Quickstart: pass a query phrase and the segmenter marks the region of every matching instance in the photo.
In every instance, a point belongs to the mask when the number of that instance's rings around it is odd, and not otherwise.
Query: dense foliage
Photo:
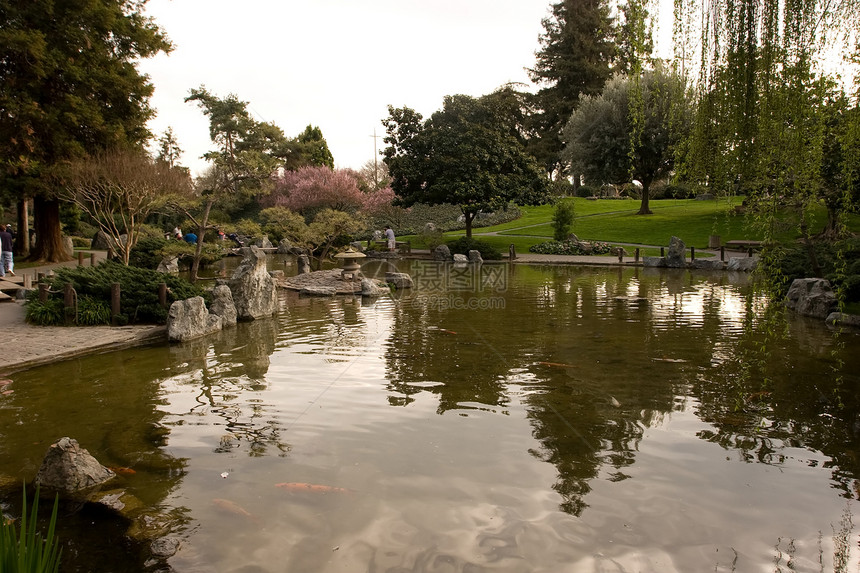
[[[53,507],[47,530],[44,534],[37,531],[39,508],[39,489],[37,485],[30,512],[28,514],[26,488],[23,493],[22,515],[20,521],[20,530],[16,532],[16,526],[13,520],[8,520],[0,513],[0,571],[11,573],[54,573],[59,571],[61,549],[55,534],[58,511],[58,497],[55,496]]]
[[[168,287],[168,305],[175,301],[205,295],[202,289],[179,277],[150,270],[127,266],[114,262],[106,261],[95,267],[71,267],[57,269],[56,274],[50,282],[50,288],[54,293],[51,300],[59,300],[62,306],[62,292],[66,284],[71,284],[77,294],[79,305],[85,296],[109,305],[110,301],[112,283],[119,283],[121,294],[119,323],[165,323],[168,311],[159,304],[158,295],[159,284],[166,283]],[[35,304],[34,309],[40,305],[38,300],[30,300],[28,307]],[[28,312],[28,320],[34,321],[38,320]],[[45,308],[38,311],[45,312]]]
[[[459,254],[468,255],[468,251],[475,250],[480,251],[482,259],[489,260],[498,260],[502,259],[502,254],[496,247],[482,240],[469,237],[462,237],[446,243],[452,254]]]
[[[136,68],[136,62],[171,49],[170,43],[154,22],[143,14],[146,1],[106,0],[83,2],[59,2],[52,0],[0,2],[0,141],[0,189],[7,193],[7,200],[17,201],[19,214],[26,213],[25,200],[34,199],[34,218],[37,241],[33,254],[37,258],[52,261],[64,260],[66,255],[60,236],[59,202],[55,195],[64,162],[112,148],[140,146],[150,137],[145,124],[153,114],[148,102],[154,88]],[[19,217],[18,231],[28,229],[26,217]]]
[[[425,121],[420,114],[406,107],[398,109],[389,106],[389,117],[384,121],[387,132],[384,159],[391,177],[391,185],[401,205],[451,203],[459,206],[465,217],[466,236],[471,236],[472,222],[479,211],[492,211],[512,201],[522,204],[536,204],[545,200],[547,192],[547,177],[535,160],[525,151],[517,120],[521,108],[518,97],[508,88],[477,99],[465,95],[445,96],[442,109]]]

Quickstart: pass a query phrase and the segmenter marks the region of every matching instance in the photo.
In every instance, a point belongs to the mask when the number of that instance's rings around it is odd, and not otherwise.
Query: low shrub
[[[566,240],[570,234],[574,220],[574,204],[570,201],[560,201],[556,206],[553,213],[552,222],[554,233],[553,233],[555,241],[562,241]]]
[[[571,240],[563,241],[550,241],[529,247],[529,252],[540,254],[575,255],[594,255],[607,254],[611,252],[612,248],[609,243],[601,242],[579,242]]]
[[[26,306],[25,319],[29,323],[41,326],[51,326],[62,325],[64,321],[64,305],[62,299],[56,298],[49,298],[44,302],[38,299],[36,292],[34,290]]]
[[[71,237],[74,248],[82,248],[86,249],[90,248],[92,243],[92,239],[83,237],[75,236]]]
[[[77,309],[77,324],[81,326],[85,326],[106,325],[111,323],[111,310],[108,302],[84,295],[79,297]]]
[[[447,244],[452,254],[462,254],[467,255],[469,250],[476,250],[480,252],[482,259],[489,260],[500,260],[502,256],[501,252],[494,246],[484,241],[478,239],[461,237],[453,241],[448,242]]]
[[[576,197],[584,198],[588,197],[597,196],[599,192],[599,188],[597,188],[587,185],[582,185],[576,189]]]
[[[129,266],[107,260],[95,267],[76,267],[60,268],[50,283],[50,289],[56,293],[43,304],[34,299],[28,303],[27,320],[39,324],[44,324],[54,315],[60,316],[54,324],[61,324],[63,316],[62,292],[66,284],[71,284],[77,294],[80,312],[82,300],[87,314],[87,320],[99,320],[103,310],[96,306],[99,302],[109,306],[112,283],[119,283],[121,293],[119,323],[165,323],[167,318],[167,310],[160,305],[158,298],[159,283],[166,283],[168,287],[168,304],[195,296],[209,296],[203,289],[177,276],[165,274],[152,270]],[[85,297],[92,299],[91,304]]]

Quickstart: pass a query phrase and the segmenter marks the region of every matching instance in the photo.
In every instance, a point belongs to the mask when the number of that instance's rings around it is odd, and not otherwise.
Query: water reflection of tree
[[[386,354],[391,404],[408,404],[417,392],[427,391],[437,395],[439,413],[467,408],[504,409],[510,402],[510,388],[529,374],[525,401],[538,445],[531,454],[556,466],[559,476],[553,487],[562,496],[561,509],[576,515],[584,510],[591,482],[605,467],[609,480],[627,479],[625,468],[633,463],[645,428],[658,424],[678,406],[704,372],[731,359],[748,292],[728,283],[725,275],[711,276],[675,271],[518,266],[506,293],[504,310],[448,310],[422,303],[419,296],[401,301],[394,314],[394,333]],[[489,296],[478,291],[467,296]]]

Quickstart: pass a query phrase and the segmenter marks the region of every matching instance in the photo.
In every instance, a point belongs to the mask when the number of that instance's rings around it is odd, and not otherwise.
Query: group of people
[[[14,269],[13,248],[15,234],[11,224],[8,224],[4,227],[0,224],[0,277],[5,277],[7,273],[15,277]]]

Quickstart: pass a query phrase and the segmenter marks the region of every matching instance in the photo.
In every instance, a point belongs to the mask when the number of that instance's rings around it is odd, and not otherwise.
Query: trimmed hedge
[[[607,254],[611,252],[612,248],[609,243],[601,242],[590,242],[591,250],[583,249],[578,241],[565,240],[567,241],[550,241],[529,247],[529,252],[541,254],[576,255],[594,255]]]

